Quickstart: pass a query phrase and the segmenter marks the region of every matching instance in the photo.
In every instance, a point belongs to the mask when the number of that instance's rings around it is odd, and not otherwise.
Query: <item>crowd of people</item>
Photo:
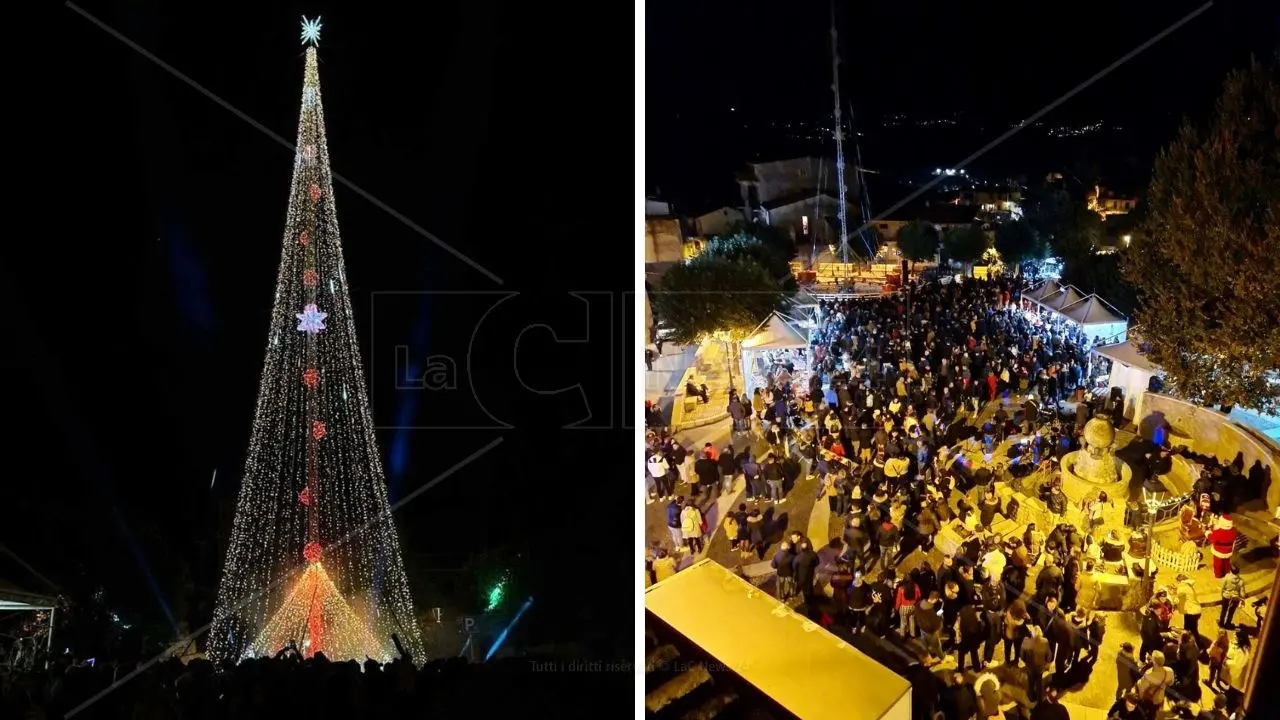
[[[597,696],[573,691],[574,673],[538,671],[557,662],[539,663],[536,658],[495,659],[480,666],[459,658],[431,661],[419,667],[403,656],[387,663],[326,660],[322,654],[305,660],[295,652],[283,651],[275,657],[250,659],[219,672],[208,660],[198,659],[185,663],[173,658],[148,666],[58,659],[47,668],[18,672],[0,672],[0,718],[16,720],[55,720],[84,705],[74,718],[124,720],[182,720],[261,719],[291,717],[325,719],[489,716],[521,716],[534,707],[556,717],[589,717]],[[610,673],[592,680],[598,683],[617,683],[616,692],[625,693],[631,680],[629,673]],[[128,679],[104,694],[116,681]]]
[[[984,718],[1028,709],[1033,720],[1065,717],[1056,689],[1093,669],[1106,628],[1105,616],[1076,605],[1081,572],[1102,557],[1103,508],[1118,500],[1095,494],[1081,506],[1082,528],[1068,521],[1056,461],[1079,446],[1085,422],[1096,412],[1122,417],[1122,398],[1088,388],[1093,342],[1069,326],[1040,322],[1016,307],[1017,284],[1004,280],[918,284],[897,295],[824,304],[811,349],[806,387],[790,383],[795,368],[782,367],[748,398],[732,395],[727,409],[734,422],[734,442],[723,448],[691,448],[651,427],[646,468],[653,502],[666,502],[672,547],[650,546],[646,578],[655,581],[674,573],[680,553],[700,553],[710,532],[701,509],[743,477],[746,500],[721,521],[729,543],[745,557],[761,556],[782,536],[768,561],[776,576],[776,594],[838,634],[869,633],[901,647],[904,654],[924,668],[955,667],[952,685],[918,696],[950,720]],[[1170,604],[1168,589],[1157,595],[1143,617],[1158,619],[1138,654],[1117,658],[1121,691],[1109,716],[1123,720],[1151,720],[1167,699],[1200,700],[1199,665],[1215,656],[1191,619],[1181,632],[1166,627],[1174,606],[1187,618],[1199,618],[1180,577]],[[778,532],[770,521],[802,473],[802,458],[843,531],[816,541],[795,530]],[[1055,522],[1041,529],[1029,523],[1021,536],[1002,537],[991,530],[998,520],[1019,516],[994,488],[1016,476],[1039,493]],[[933,568],[928,559],[941,529],[951,523],[963,541]],[[1012,703],[990,667],[1015,668],[1026,703]],[[1248,653],[1247,634],[1220,635],[1217,655]],[[1224,720],[1225,699],[1199,705],[1209,716]],[[994,447],[1009,436],[1019,436],[1004,458],[992,458]],[[985,460],[977,463],[959,448],[976,440]],[[1146,473],[1158,475],[1167,453],[1152,453]],[[1208,685],[1215,691],[1228,689],[1234,676],[1218,674]],[[975,683],[964,680],[967,667],[981,674]],[[1072,413],[1060,412],[1064,400],[1071,400]]]

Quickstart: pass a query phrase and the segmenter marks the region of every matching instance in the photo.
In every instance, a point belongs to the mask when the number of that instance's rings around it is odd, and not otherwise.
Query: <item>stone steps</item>
[[[1280,524],[1275,520],[1273,514],[1264,510],[1245,510],[1232,513],[1233,521],[1238,531],[1258,544],[1264,544],[1280,532]]]

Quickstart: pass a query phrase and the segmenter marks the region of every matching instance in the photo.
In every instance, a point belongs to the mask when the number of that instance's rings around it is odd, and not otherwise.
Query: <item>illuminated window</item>
[[[802,218],[802,233],[807,235],[809,232],[809,219],[807,215],[803,215]]]

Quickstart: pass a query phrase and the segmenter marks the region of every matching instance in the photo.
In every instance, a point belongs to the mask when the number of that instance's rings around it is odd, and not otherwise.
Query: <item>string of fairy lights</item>
[[[269,338],[243,478],[208,644],[208,654],[214,661],[235,661],[248,656],[271,655],[292,643],[306,655],[322,652],[331,659],[394,658],[393,632],[416,660],[424,656],[394,524],[390,520],[385,475],[376,445],[346,279],[330,171],[317,62],[320,22],[304,18],[302,39],[307,48],[295,163]]]

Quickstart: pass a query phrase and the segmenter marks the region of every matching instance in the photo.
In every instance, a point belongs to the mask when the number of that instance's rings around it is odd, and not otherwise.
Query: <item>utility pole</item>
[[[836,171],[838,183],[838,213],[841,237],[841,257],[846,283],[848,280],[848,240],[845,173],[845,161],[843,153],[843,134],[842,115],[839,88],[839,59],[836,24],[835,0],[830,2],[830,24],[832,67],[832,88],[834,96],[834,108],[836,155]]]

